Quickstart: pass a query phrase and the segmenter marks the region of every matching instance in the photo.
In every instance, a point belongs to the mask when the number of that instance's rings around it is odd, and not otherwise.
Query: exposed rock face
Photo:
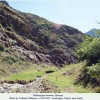
[[[10,83],[2,83],[0,86],[0,93],[51,93],[57,90],[58,87],[52,82],[47,80],[44,80],[44,78],[48,75],[44,75],[46,76],[41,77],[34,81],[29,80],[31,81],[28,83],[24,81],[20,81],[17,83],[13,84],[12,82]]]
[[[10,7],[7,1],[5,0],[0,0],[0,2],[4,4],[9,7]]]
[[[57,25],[35,15],[24,13],[17,11],[13,10],[13,9],[8,7],[1,4],[0,5],[0,24],[1,22],[0,29],[0,42],[4,44],[5,44],[6,47],[11,48],[11,49],[25,58],[29,61],[34,62],[32,63],[37,63],[41,62],[50,63],[54,64],[58,66],[62,66],[62,64],[67,63],[73,63],[77,62],[77,58],[74,53],[74,47],[78,44],[83,41],[84,37],[84,34],[83,34],[78,30],[74,28],[64,25]],[[42,23],[39,22],[43,21],[42,22]]]

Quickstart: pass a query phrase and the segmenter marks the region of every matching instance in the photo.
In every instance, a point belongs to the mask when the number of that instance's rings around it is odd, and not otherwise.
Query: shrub
[[[88,60],[88,63],[89,65],[94,64],[98,62],[100,58],[100,38],[87,37],[85,41],[81,44],[77,51],[78,57],[79,55],[80,60]]]
[[[88,71],[87,73],[92,77],[94,78],[98,78],[99,75],[100,77],[100,64],[96,64],[95,66],[94,63],[91,67],[87,67]]]
[[[0,44],[0,51],[4,51],[5,50],[5,46],[2,44]]]
[[[25,61],[25,59],[20,56],[19,56],[15,54],[11,54],[10,56],[5,56],[2,61],[6,63],[11,64],[22,61]]]
[[[0,24],[0,27],[2,27],[2,24]]]
[[[2,61],[8,63],[8,64],[12,64],[17,61],[16,60],[14,57],[10,56],[5,56],[7,57],[4,57]]]
[[[84,60],[88,61],[87,62],[87,63],[84,70],[83,70],[82,74],[83,74],[81,78],[79,79],[82,80],[83,80],[84,86],[88,84],[89,83],[90,83],[94,86],[98,86],[100,84],[98,84],[100,80],[100,38],[98,37],[88,37],[90,36],[86,37],[85,41],[78,47],[77,52],[78,56],[81,61]],[[97,90],[100,91],[100,89]]]
[[[95,90],[96,93],[100,93],[100,87],[96,87]]]
[[[13,25],[11,23],[11,25],[7,27],[8,32],[9,31],[13,31]]]
[[[11,27],[7,27],[7,29],[8,31],[12,31],[13,29]]]

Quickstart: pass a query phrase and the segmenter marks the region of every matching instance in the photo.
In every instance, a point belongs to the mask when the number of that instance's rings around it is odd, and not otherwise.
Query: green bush
[[[5,46],[2,44],[0,44],[0,51],[4,51],[5,50]]]
[[[2,61],[6,63],[11,64],[22,61],[25,61],[25,59],[15,54],[11,54],[10,56],[5,56]]]
[[[11,25],[7,27],[8,32],[9,31],[13,31],[13,25],[11,23]]]
[[[98,78],[99,75],[100,77],[100,64],[96,64],[95,66],[94,63],[91,67],[87,67],[88,71],[87,73],[93,78]]]
[[[12,27],[7,27],[8,32],[9,31],[12,31],[13,30]]]
[[[85,84],[84,86],[88,84],[89,83],[93,84],[91,85],[97,84],[97,86],[98,86],[97,82],[98,84],[100,80],[100,38],[98,37],[90,37],[92,36],[88,37],[90,36],[86,37],[85,41],[78,47],[77,52],[78,56],[80,60],[81,61],[86,60],[87,62],[85,68],[82,73],[84,77],[81,78],[81,82],[83,79],[83,83]],[[99,88],[98,92],[100,90]]]
[[[5,49],[5,52],[11,54],[13,52],[9,50],[10,49]]]
[[[15,58],[12,56],[8,56],[4,57],[2,61],[8,63],[8,64],[12,64],[16,62],[16,58]]]
[[[0,27],[2,27],[2,24],[0,24]]]
[[[85,41],[81,44],[77,51],[77,53],[79,57],[80,60],[88,60],[88,63],[89,65],[94,64],[98,62],[100,58],[100,38],[87,37]]]
[[[95,93],[100,93],[100,87],[96,87],[95,89]]]

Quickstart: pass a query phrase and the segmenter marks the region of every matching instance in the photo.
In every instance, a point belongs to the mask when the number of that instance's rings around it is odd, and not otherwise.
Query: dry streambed
[[[43,91],[44,90],[43,86],[42,81],[47,75],[46,75],[42,77],[41,77],[34,81],[33,82],[22,85],[23,84],[15,83],[14,84],[4,83],[0,84],[0,93],[18,93],[16,92],[23,93],[39,93]]]
[[[55,92],[57,88],[57,86],[56,86],[52,83],[48,82],[48,80],[45,80],[44,82],[44,78],[49,74],[44,75],[46,76],[41,77],[34,81],[26,84],[22,84],[24,85],[17,83],[12,84],[6,83],[4,83],[0,84],[0,93],[40,93],[51,92]]]

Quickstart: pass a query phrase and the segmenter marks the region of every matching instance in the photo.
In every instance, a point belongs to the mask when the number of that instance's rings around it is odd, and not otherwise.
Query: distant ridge
[[[92,29],[85,33],[92,36],[95,36],[95,33],[97,29],[95,28]]]

